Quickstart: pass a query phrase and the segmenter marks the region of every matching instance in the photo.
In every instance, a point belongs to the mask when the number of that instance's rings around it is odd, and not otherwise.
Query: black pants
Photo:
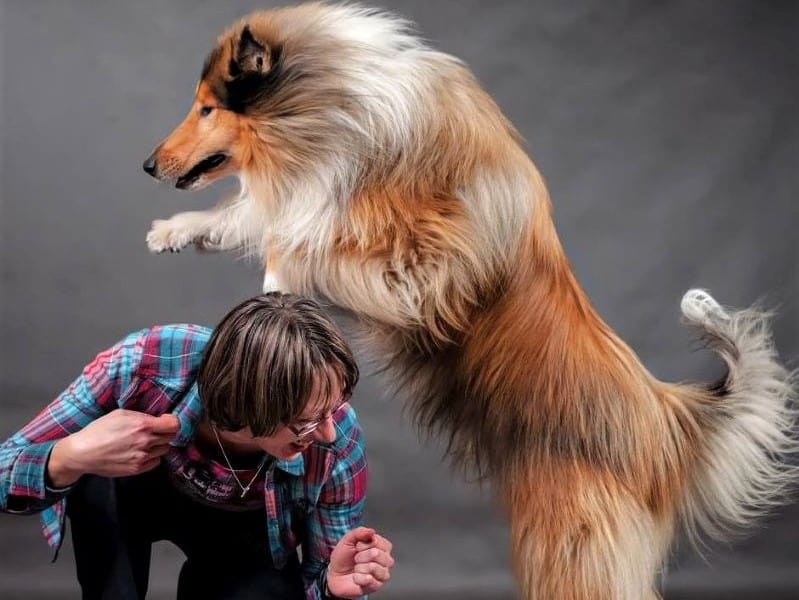
[[[67,502],[67,513],[70,519],[78,579],[82,589],[84,600],[143,600],[147,592],[152,542],[169,540],[181,549],[187,557],[178,579],[177,600],[243,600],[253,598],[281,600],[299,600],[305,597],[296,556],[280,571],[273,566],[269,553],[264,510],[241,512],[225,511],[204,506],[182,495],[171,486],[163,469],[159,467],[153,471],[133,477],[112,479],[85,475],[70,493]]]

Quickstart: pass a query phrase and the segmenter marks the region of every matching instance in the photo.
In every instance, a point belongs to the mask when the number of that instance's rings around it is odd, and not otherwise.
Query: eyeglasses
[[[310,436],[327,420],[340,409],[349,401],[351,394],[349,393],[345,393],[335,407],[329,411],[326,415],[314,420],[306,422],[299,426],[292,424],[287,425],[287,427],[296,437],[297,441],[306,439]]]

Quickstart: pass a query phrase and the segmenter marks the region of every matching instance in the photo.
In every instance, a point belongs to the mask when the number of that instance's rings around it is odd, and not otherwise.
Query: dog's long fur
[[[147,239],[152,251],[177,250],[191,242],[206,248],[253,250],[267,257],[268,283],[299,293],[322,295],[360,316],[384,362],[395,369],[421,425],[446,438],[454,462],[491,478],[510,519],[513,567],[525,599],[638,600],[657,596],[652,583],[681,519],[689,530],[724,535],[731,526],[742,526],[777,500],[794,473],[780,461],[794,447],[791,377],[777,362],[764,315],[754,311],[726,312],[707,294],[693,289],[682,299],[685,319],[727,363],[729,374],[714,386],[668,384],[652,378],[627,345],[597,315],[575,279],[555,232],[547,190],[510,124],[460,61],[425,46],[398,17],[357,7],[313,4],[250,15],[222,34],[206,62],[190,114],[144,164],[150,174],[192,189],[234,173],[241,181],[241,195],[210,211],[180,214],[155,224]]]

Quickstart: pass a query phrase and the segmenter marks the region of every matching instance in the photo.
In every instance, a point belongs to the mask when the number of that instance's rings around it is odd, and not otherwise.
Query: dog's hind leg
[[[611,475],[579,467],[572,462],[566,468],[544,469],[548,474],[532,469],[526,481],[508,481],[503,485],[510,512],[512,562],[525,600],[653,600],[659,596],[654,588],[655,577],[666,550],[668,524],[658,525],[650,512]]]

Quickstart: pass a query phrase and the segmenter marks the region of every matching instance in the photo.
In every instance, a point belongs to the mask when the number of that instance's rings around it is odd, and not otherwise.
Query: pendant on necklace
[[[242,494],[241,492],[240,498],[244,498],[245,496],[248,492],[250,488],[250,486],[248,485],[242,489]]]

